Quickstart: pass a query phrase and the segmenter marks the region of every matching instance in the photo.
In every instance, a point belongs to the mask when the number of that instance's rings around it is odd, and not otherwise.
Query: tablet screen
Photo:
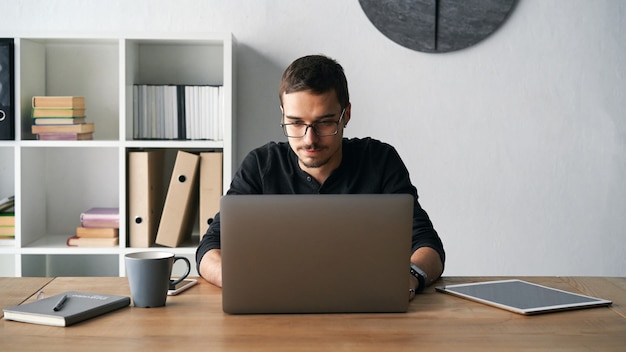
[[[464,284],[436,287],[437,291],[447,293],[522,314],[535,314],[560,310],[584,308],[610,305],[611,301],[564,291],[520,280],[503,280]]]

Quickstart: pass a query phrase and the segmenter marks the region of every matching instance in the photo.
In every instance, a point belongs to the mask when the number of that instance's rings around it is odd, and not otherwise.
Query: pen
[[[53,309],[54,311],[58,311],[62,309],[64,305],[67,300],[67,295],[63,295],[54,307]]]

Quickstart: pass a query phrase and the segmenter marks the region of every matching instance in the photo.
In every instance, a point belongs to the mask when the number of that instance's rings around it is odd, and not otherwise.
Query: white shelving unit
[[[94,37],[30,36],[15,39],[15,79],[17,128],[15,141],[0,141],[0,194],[15,194],[16,236],[13,244],[0,245],[0,276],[125,276],[124,254],[142,250],[165,250],[188,257],[195,264],[194,256],[200,234],[196,224],[191,243],[183,247],[128,248],[127,216],[127,156],[129,151],[150,148],[165,148],[169,156],[173,156],[177,150],[196,151],[218,150],[223,152],[223,191],[228,189],[234,168],[235,138],[234,86],[235,82],[234,57],[236,41],[231,34],[202,33],[190,35],[126,36]],[[133,84],[223,85],[225,97],[224,140],[133,140]],[[95,122],[94,141],[39,141],[31,132],[31,97],[37,95],[72,95],[85,96],[88,122]],[[66,247],[66,240],[80,224],[79,213],[93,206],[120,207],[120,246],[113,248]],[[174,157],[166,159],[165,173],[173,167]],[[192,274],[197,275],[193,267]]]

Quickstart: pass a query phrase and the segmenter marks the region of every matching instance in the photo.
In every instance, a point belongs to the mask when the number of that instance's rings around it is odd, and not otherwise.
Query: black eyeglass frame
[[[280,125],[283,130],[284,135],[289,138],[303,138],[307,133],[309,128],[312,128],[313,132],[319,137],[324,137],[337,135],[339,131],[339,125],[342,121],[345,113],[346,108],[343,108],[338,121],[317,121],[309,124],[299,123],[281,123]],[[318,124],[325,123],[329,123],[331,122],[336,125],[335,131],[332,133],[320,134],[317,129]],[[306,126],[302,135],[294,136],[288,134],[287,129],[288,126],[293,126],[295,125],[302,126]]]

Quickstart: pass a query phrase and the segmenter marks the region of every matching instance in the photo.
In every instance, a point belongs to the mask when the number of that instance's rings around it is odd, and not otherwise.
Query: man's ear
[[[348,104],[345,109],[343,120],[343,127],[345,128],[350,120],[351,116],[351,103],[348,103]]]

